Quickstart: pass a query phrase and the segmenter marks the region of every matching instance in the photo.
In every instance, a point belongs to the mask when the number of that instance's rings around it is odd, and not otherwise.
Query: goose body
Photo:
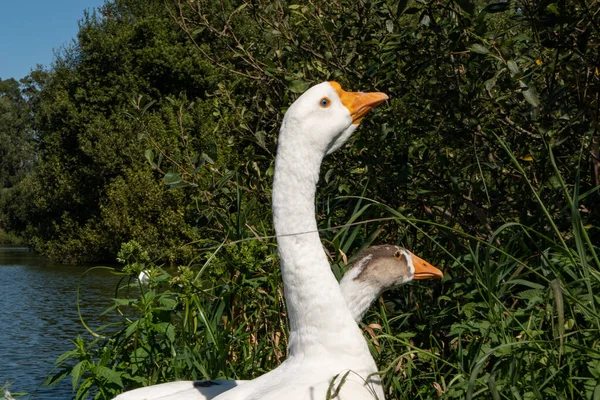
[[[247,381],[223,380],[204,380],[200,381],[178,381],[165,383],[144,387],[122,393],[113,399],[115,400],[192,400],[209,400]]]
[[[403,248],[391,245],[383,245],[369,248],[359,254],[355,259],[340,282],[340,289],[347,305],[356,322],[360,321],[374,300],[384,291],[409,282],[414,279],[442,278],[442,272],[425,261]],[[249,381],[217,380],[213,381],[181,381],[161,384],[137,389],[119,395],[115,400],[151,400],[186,399],[207,400]]]

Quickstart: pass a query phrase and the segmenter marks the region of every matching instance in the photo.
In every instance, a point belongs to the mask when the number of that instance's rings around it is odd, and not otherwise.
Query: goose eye
[[[400,259],[402,256],[401,250],[400,252],[399,250],[395,252],[394,256],[396,259]]]
[[[319,103],[322,108],[326,108],[330,106],[331,102],[329,98],[325,97],[321,99]]]

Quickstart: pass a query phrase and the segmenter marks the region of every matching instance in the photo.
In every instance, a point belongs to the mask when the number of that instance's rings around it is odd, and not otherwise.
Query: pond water
[[[63,353],[74,348],[71,342],[80,334],[86,338],[92,338],[80,322],[76,305],[76,291],[80,284],[80,308],[86,322],[92,329],[96,328],[107,322],[107,317],[100,317],[100,313],[112,304],[115,288],[120,278],[105,270],[92,270],[82,278],[84,272],[93,266],[54,264],[23,247],[0,246],[0,388],[10,382],[10,392],[27,392],[30,399],[69,399],[73,398],[70,378],[65,379],[56,386],[50,387],[41,386],[46,376],[52,372],[56,358]]]

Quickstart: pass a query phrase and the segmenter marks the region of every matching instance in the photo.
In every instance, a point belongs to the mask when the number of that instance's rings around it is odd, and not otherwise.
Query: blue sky
[[[0,6],[0,79],[12,78],[19,79],[25,76],[38,64],[48,66],[52,61],[54,56],[53,49],[58,49],[62,46],[70,44],[78,30],[78,21],[82,19],[85,9],[92,9],[104,4],[104,0],[28,0],[24,1],[14,0],[2,0]]]

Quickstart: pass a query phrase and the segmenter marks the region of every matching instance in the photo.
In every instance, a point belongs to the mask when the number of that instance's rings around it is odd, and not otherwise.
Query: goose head
[[[305,92],[290,106],[285,115],[280,134],[280,140],[293,142],[295,147],[300,150],[297,146],[304,146],[305,151],[319,154],[323,156],[331,153],[338,149],[347,141],[358,126],[364,116],[374,107],[389,98],[386,94],[377,92],[345,92],[337,82],[324,82],[310,88]]]
[[[438,269],[426,261],[417,256],[408,250],[401,247],[388,245],[382,245],[368,248],[362,252],[348,270],[347,275],[352,277],[352,279],[362,281],[369,285],[377,288],[381,291],[413,281],[411,280],[442,278],[444,274]]]
[[[440,270],[411,252],[401,247],[390,245],[382,245],[368,248],[359,254],[340,282],[340,288],[348,306],[356,321],[360,321],[373,301],[383,292],[391,288],[405,284],[413,280],[428,279],[440,279],[444,276]]]

